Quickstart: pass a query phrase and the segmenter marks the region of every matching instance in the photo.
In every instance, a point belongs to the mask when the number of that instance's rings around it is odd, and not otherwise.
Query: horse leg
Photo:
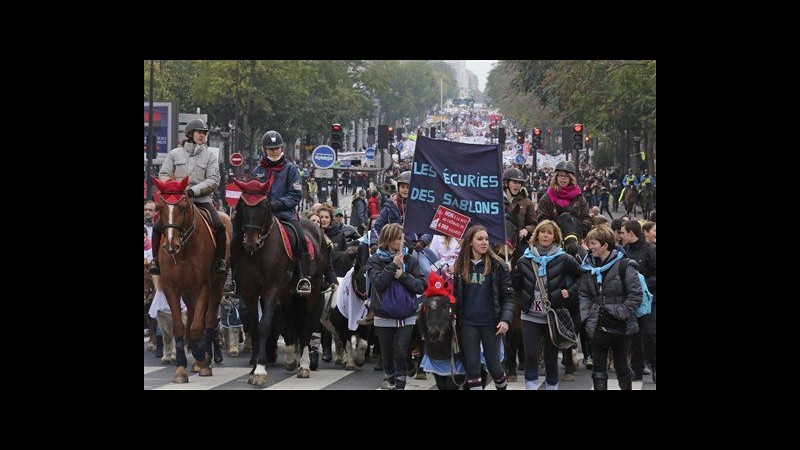
[[[351,371],[356,370],[355,360],[355,356],[351,339],[346,339],[343,344],[344,348],[344,352],[345,354],[343,362],[345,366],[345,370]]]
[[[188,383],[188,375],[186,371],[187,361],[186,355],[184,349],[184,342],[186,327],[181,319],[180,294],[178,290],[164,284],[164,293],[167,299],[170,309],[172,317],[172,331],[175,338],[176,354],[176,364],[177,368],[172,381],[174,383]]]
[[[266,362],[266,357],[267,339],[271,331],[273,314],[275,314],[276,300],[274,289],[266,290],[262,292],[262,300],[264,304],[262,316],[257,325],[258,333],[258,341],[257,364],[253,376],[253,381],[252,383],[254,387],[261,387],[265,385],[267,381]]]

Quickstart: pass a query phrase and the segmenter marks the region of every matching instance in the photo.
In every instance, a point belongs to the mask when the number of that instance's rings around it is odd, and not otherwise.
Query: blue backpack
[[[653,296],[648,287],[644,276],[637,269],[637,273],[640,285],[641,285],[643,296],[642,302],[635,312],[637,318],[651,313],[651,309]],[[626,297],[628,293],[626,288],[624,279],[625,279],[624,275],[628,265],[629,258],[623,257],[619,264],[619,274],[622,284],[624,293]]]

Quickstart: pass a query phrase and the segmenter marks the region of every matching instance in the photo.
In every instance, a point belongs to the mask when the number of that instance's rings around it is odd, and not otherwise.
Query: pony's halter
[[[266,229],[266,223],[257,226],[255,225],[242,224],[242,228],[246,230],[247,228],[256,229],[260,232],[259,233],[258,246],[254,252],[262,249],[267,240],[267,238],[270,234],[275,225],[276,221],[277,221],[274,214],[271,214],[271,223],[268,229]],[[246,242],[246,235],[247,234],[243,233],[242,240],[242,246],[244,249]],[[266,208],[271,208],[267,203],[263,206]]]

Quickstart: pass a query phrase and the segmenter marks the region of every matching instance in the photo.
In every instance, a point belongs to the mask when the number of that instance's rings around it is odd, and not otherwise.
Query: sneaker
[[[381,384],[380,388],[384,390],[396,390],[396,388],[395,384],[389,384],[388,380],[383,380]]]
[[[593,361],[591,356],[587,356],[589,357],[584,358],[584,363],[587,369],[593,369]]]

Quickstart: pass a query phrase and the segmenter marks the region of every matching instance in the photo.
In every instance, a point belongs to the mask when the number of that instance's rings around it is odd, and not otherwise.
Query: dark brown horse
[[[297,262],[300,256],[295,245],[293,260],[285,252],[280,226],[269,205],[266,189],[268,184],[253,180],[246,183],[233,179],[242,190],[242,194],[236,207],[233,221],[232,260],[238,293],[245,302],[247,309],[247,332],[253,336],[254,351],[250,363],[254,368],[247,382],[257,387],[264,386],[267,381],[267,341],[271,334],[276,308],[280,302],[286,348],[285,370],[294,370],[297,366],[294,344],[298,340],[302,351],[298,378],[310,377],[310,362],[308,346],[311,338],[313,318],[321,295],[320,289],[324,267],[328,260],[327,249],[319,245],[323,240],[322,230],[311,221],[304,219],[300,222],[305,234],[312,242],[314,256],[311,265],[311,273],[307,274],[312,286],[310,295],[304,298],[296,295],[295,288],[298,278]],[[285,228],[286,233],[296,241],[296,236],[288,224]],[[259,319],[259,305],[262,313]]]
[[[155,199],[164,231],[158,252],[161,269],[160,288],[165,294],[172,314],[173,330],[176,339],[177,355],[176,361],[177,369],[172,383],[188,383],[186,370],[187,360],[184,350],[184,339],[188,337],[188,342],[201,376],[212,376],[210,367],[212,343],[217,329],[218,312],[226,275],[216,275],[212,267],[215,251],[214,233],[190,198],[185,193],[188,183],[188,176],[181,181],[161,181],[155,178],[153,180],[160,192]],[[188,334],[181,317],[180,298],[186,303],[188,319]],[[227,230],[227,239],[230,238],[231,224],[227,215],[220,213],[220,218]]]
[[[625,191],[623,199],[623,203],[626,210],[626,214],[630,217],[635,217],[635,209],[637,202],[637,190],[636,186],[630,185],[625,188]]]
[[[640,205],[642,210],[642,218],[648,219],[653,208],[653,204],[654,194],[652,186],[648,183],[644,183],[642,186],[640,195],[641,199]]]

